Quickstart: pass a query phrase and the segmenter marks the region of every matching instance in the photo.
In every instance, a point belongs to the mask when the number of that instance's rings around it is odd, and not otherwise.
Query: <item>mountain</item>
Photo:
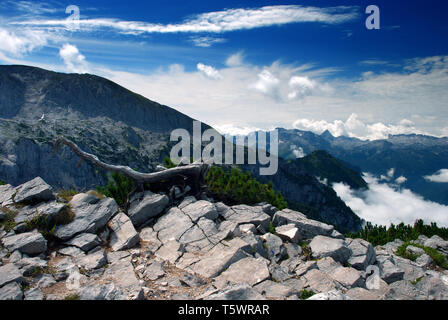
[[[391,135],[386,139],[369,141],[343,136],[335,137],[327,131],[320,135],[311,132],[294,129],[288,129],[278,128],[279,136],[279,156],[285,159],[296,159],[298,155],[297,150],[300,150],[300,156],[306,155],[318,150],[323,150],[340,160],[347,166],[356,171],[368,172],[378,176],[382,175],[387,176],[387,172],[391,169],[395,169],[393,178],[389,178],[391,182],[402,176],[407,179],[401,186],[407,188],[429,200],[448,205],[448,183],[439,183],[428,181],[424,177],[435,173],[441,169],[447,168],[448,160],[448,138],[440,138],[429,136],[413,134],[405,135]]]
[[[94,75],[57,73],[33,67],[19,66],[0,66],[0,178],[13,185],[18,185],[39,176],[57,190],[66,189],[87,190],[106,183],[108,178],[105,173],[84,162],[79,162],[79,157],[66,147],[53,153],[54,141],[61,135],[73,141],[86,151],[94,154],[104,161],[113,164],[125,165],[143,172],[152,172],[168,153],[174,143],[169,141],[171,130],[182,128],[191,132],[193,119],[169,107],[158,104],[132,92],[106,79]],[[362,222],[329,187],[319,182],[316,176],[325,176],[318,172],[318,168],[307,168],[305,164],[280,160],[279,171],[275,176],[257,177],[263,181],[272,180],[276,189],[282,192],[291,205],[318,219],[335,225],[342,232],[359,230]],[[244,169],[258,176],[259,166],[243,166]],[[210,127],[203,124],[203,130]]]

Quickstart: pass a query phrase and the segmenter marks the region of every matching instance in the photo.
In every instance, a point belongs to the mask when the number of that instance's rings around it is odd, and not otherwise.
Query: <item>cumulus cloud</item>
[[[0,37],[1,41],[0,52],[13,56],[20,57],[46,45],[48,41],[49,36],[45,32],[37,30],[28,29],[20,30],[11,30],[0,28]]]
[[[268,95],[274,97],[274,98],[278,96],[278,86],[280,82],[280,80],[273,75],[270,71],[265,69],[266,70],[264,70],[258,74],[258,81],[251,85],[250,87],[266,95]]]
[[[398,224],[402,222],[406,224],[412,224],[418,219],[423,219],[426,223],[435,222],[441,226],[448,227],[448,207],[434,202],[424,200],[424,198],[404,188],[398,189],[385,183],[381,183],[379,180],[368,174],[364,174],[364,178],[369,185],[369,189],[364,191],[357,191],[350,189],[350,187],[342,183],[337,183],[333,184],[333,188],[341,199],[360,217],[375,224],[388,225],[391,223]]]
[[[400,184],[406,183],[405,182],[409,179],[405,178],[407,177],[402,176],[398,177],[395,181],[395,183]]]
[[[64,44],[59,51],[59,55],[62,59],[68,71],[76,73],[87,73],[89,69],[85,57],[81,54],[76,46],[69,44]]]
[[[299,97],[303,97],[309,93],[315,88],[316,84],[315,82],[311,80],[308,77],[294,76],[289,80],[289,85],[293,91],[292,91],[288,94],[288,98],[291,99],[295,99]]]
[[[215,33],[219,33],[240,30],[244,30],[277,25],[282,25],[292,23],[314,23],[339,24],[348,22],[357,19],[359,15],[359,8],[354,6],[344,6],[323,8],[313,7],[308,7],[297,5],[279,5],[277,6],[267,6],[256,8],[245,9],[241,8],[210,12],[199,14],[183,21],[182,23],[162,24],[157,24],[138,21],[127,21],[115,19],[84,19],[80,20],[80,25],[85,28],[93,29],[104,28],[114,29],[122,33],[131,34],[154,33],[177,33],[181,32],[196,33],[202,32]],[[60,26],[65,27],[69,25],[67,20],[48,19],[44,20],[19,21],[15,24],[41,26]]]
[[[242,127],[236,126],[232,124],[223,124],[225,125],[219,125],[213,127],[219,132],[219,133],[230,136],[245,136],[249,135],[249,134],[260,130],[259,128],[253,127]]]
[[[240,51],[236,53],[229,56],[226,61],[226,65],[229,67],[237,67],[242,65],[243,63],[243,59],[244,59],[242,51]]]
[[[212,79],[217,80],[222,79],[222,75],[220,74],[218,70],[211,66],[205,65],[201,63],[198,63],[197,65],[197,69],[203,74],[207,77]]]
[[[389,135],[417,133],[424,133],[416,128],[413,122],[407,119],[403,119],[394,125],[392,124],[387,125],[379,122],[371,124],[366,124],[362,121],[358,119],[358,114],[352,113],[346,121],[338,120],[332,122],[328,122],[324,120],[300,119],[296,120],[293,124],[293,127],[300,130],[311,131],[317,134],[321,134],[327,130],[334,136],[338,137],[343,135],[351,137],[355,137],[364,140],[368,140],[387,139]]]
[[[432,175],[426,176],[424,178],[429,181],[433,182],[442,183],[448,183],[448,169],[442,169]]]

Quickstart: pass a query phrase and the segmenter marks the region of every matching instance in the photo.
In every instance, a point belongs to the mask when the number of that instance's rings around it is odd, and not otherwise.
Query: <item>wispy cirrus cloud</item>
[[[88,29],[106,28],[115,30],[121,33],[130,34],[159,33],[218,33],[257,28],[294,23],[312,23],[339,24],[348,22],[357,19],[359,15],[359,8],[355,6],[343,6],[322,8],[314,7],[308,7],[297,5],[280,5],[276,6],[267,6],[249,9],[241,8],[203,13],[194,16],[179,23],[161,24],[139,21],[128,21],[108,18],[86,19],[81,19],[79,22],[81,27]],[[44,27],[65,27],[71,22],[65,19],[37,19],[25,21],[17,21],[13,24]]]

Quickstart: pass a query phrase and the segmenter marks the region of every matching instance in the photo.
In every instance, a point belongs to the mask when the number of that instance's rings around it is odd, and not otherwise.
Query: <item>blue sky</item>
[[[222,131],[241,132],[257,128],[266,129],[278,126],[322,132],[327,129],[336,135],[346,135],[372,139],[382,138],[390,134],[417,132],[448,136],[448,24],[446,20],[448,5],[445,1],[293,1],[77,1],[1,1],[0,6],[0,35],[3,43],[0,49],[0,63],[34,65],[62,72],[92,73],[106,77],[153,100],[169,105],[191,116],[215,126]],[[371,4],[380,7],[381,30],[367,30],[365,8]],[[67,22],[67,5],[76,5],[80,11],[79,28]]]

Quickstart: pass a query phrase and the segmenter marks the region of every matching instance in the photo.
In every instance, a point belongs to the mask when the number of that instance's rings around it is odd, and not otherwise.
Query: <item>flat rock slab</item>
[[[343,267],[341,266],[330,273],[331,278],[335,280],[343,286],[347,288],[361,287],[365,286],[365,283],[360,272],[353,268]]]
[[[238,206],[233,206],[223,215],[226,220],[234,222],[239,225],[246,224],[252,224],[257,227],[261,226],[266,231],[269,227],[270,222],[272,218],[262,210],[262,207],[255,207],[244,205],[236,205]]]
[[[345,264],[350,257],[352,253],[350,249],[346,245],[344,240],[331,238],[324,236],[317,236],[313,238],[310,244],[311,251],[314,258],[319,259],[327,257],[332,257],[335,261]]]
[[[334,281],[331,277],[316,269],[312,269],[303,276],[307,282],[307,286],[309,286],[313,292],[319,293],[323,293],[331,291],[342,287]]]
[[[55,232],[55,236],[64,241],[68,240],[80,233],[94,233],[99,229],[105,226],[108,221],[117,213],[119,209],[117,204],[114,199],[108,198],[100,199],[95,195],[87,193],[82,193],[74,196],[69,204],[71,209],[75,215],[74,219],[71,223],[59,227]]]
[[[42,178],[36,176],[36,178],[21,185],[16,188],[17,192],[14,197],[14,201],[17,203],[23,202],[40,201],[46,201],[55,199],[51,186],[46,183]]]
[[[216,219],[218,217],[218,213],[216,208],[214,204],[210,202],[202,200],[189,204],[185,206],[181,209],[185,214],[189,216],[193,223],[195,223],[201,218],[206,218],[212,220]]]
[[[17,216],[14,219],[17,225],[26,221],[30,221],[37,216],[44,216],[50,219],[56,217],[60,213],[67,207],[66,204],[55,202],[57,201],[52,201],[44,203],[40,203],[36,205],[27,206],[21,209]]]
[[[12,252],[18,250],[23,253],[31,255],[37,255],[47,250],[47,241],[40,232],[27,232],[20,234],[2,238],[2,242],[4,246],[8,251]]]
[[[238,261],[234,263],[218,277],[214,280],[218,283],[224,283],[241,284],[245,283],[253,286],[269,278],[270,277],[270,273],[265,259],[256,259],[251,257],[247,257]]]
[[[83,257],[79,258],[76,259],[76,264],[82,269],[86,271],[89,271],[100,268],[107,264],[107,257],[105,252],[102,248],[98,248],[98,250],[95,250],[87,255]]]
[[[194,225],[190,218],[179,209],[176,207],[172,207],[168,212],[158,219],[153,228],[157,235],[158,239],[163,243],[174,240],[179,241],[182,235]]]
[[[174,240],[168,242],[162,246],[156,251],[155,255],[159,258],[163,260],[167,261],[173,264],[175,264],[178,259],[182,256],[185,250],[184,245]]]
[[[281,225],[294,224],[299,230],[300,235],[302,240],[311,239],[319,235],[329,236],[328,237],[332,236],[334,231],[334,227],[318,221],[307,219],[307,217],[302,213],[287,209],[276,212],[273,219],[273,222],[276,227]]]
[[[279,283],[269,280],[267,280],[255,286],[254,289],[264,296],[269,299],[286,299],[286,298],[291,296],[292,295],[297,294],[298,291],[297,291],[292,287]]]
[[[0,287],[12,282],[20,282],[20,283],[24,281],[23,275],[15,265],[11,263],[5,265],[0,267]]]
[[[20,287],[16,282],[12,282],[0,288],[0,301],[3,300],[22,300],[23,298],[23,294]]]
[[[134,226],[140,226],[151,218],[156,216],[160,214],[165,208],[168,205],[169,201],[168,197],[165,195],[155,194],[149,191],[145,191],[144,193],[139,193],[134,195],[131,199],[128,214]]]
[[[123,293],[123,297],[120,299],[131,300],[138,300],[143,299],[143,291],[139,281],[135,274],[134,269],[131,262],[131,258],[127,257],[119,260],[114,263],[110,264],[104,273],[102,277],[103,280],[111,280],[118,289]]]
[[[116,216],[109,221],[108,225],[112,232],[110,242],[110,246],[113,251],[117,251],[131,248],[138,244],[140,239],[138,234],[135,229],[133,224],[128,216],[121,212],[119,212]]]
[[[99,245],[100,245],[101,241],[99,237],[95,234],[91,233],[82,233],[65,243],[68,245],[76,247],[84,251],[85,252],[89,251]]]
[[[212,278],[218,276],[221,272],[227,268],[232,264],[246,257],[248,255],[243,251],[250,250],[250,246],[245,242],[238,238],[236,238],[231,240],[222,246],[217,246],[212,249],[208,253],[201,257],[201,260],[189,267],[192,271],[198,274],[207,278]]]
[[[202,299],[207,300],[248,300],[252,301],[257,300],[257,301],[266,299],[254,289],[248,285],[234,285],[221,291],[216,292],[207,296]]]

